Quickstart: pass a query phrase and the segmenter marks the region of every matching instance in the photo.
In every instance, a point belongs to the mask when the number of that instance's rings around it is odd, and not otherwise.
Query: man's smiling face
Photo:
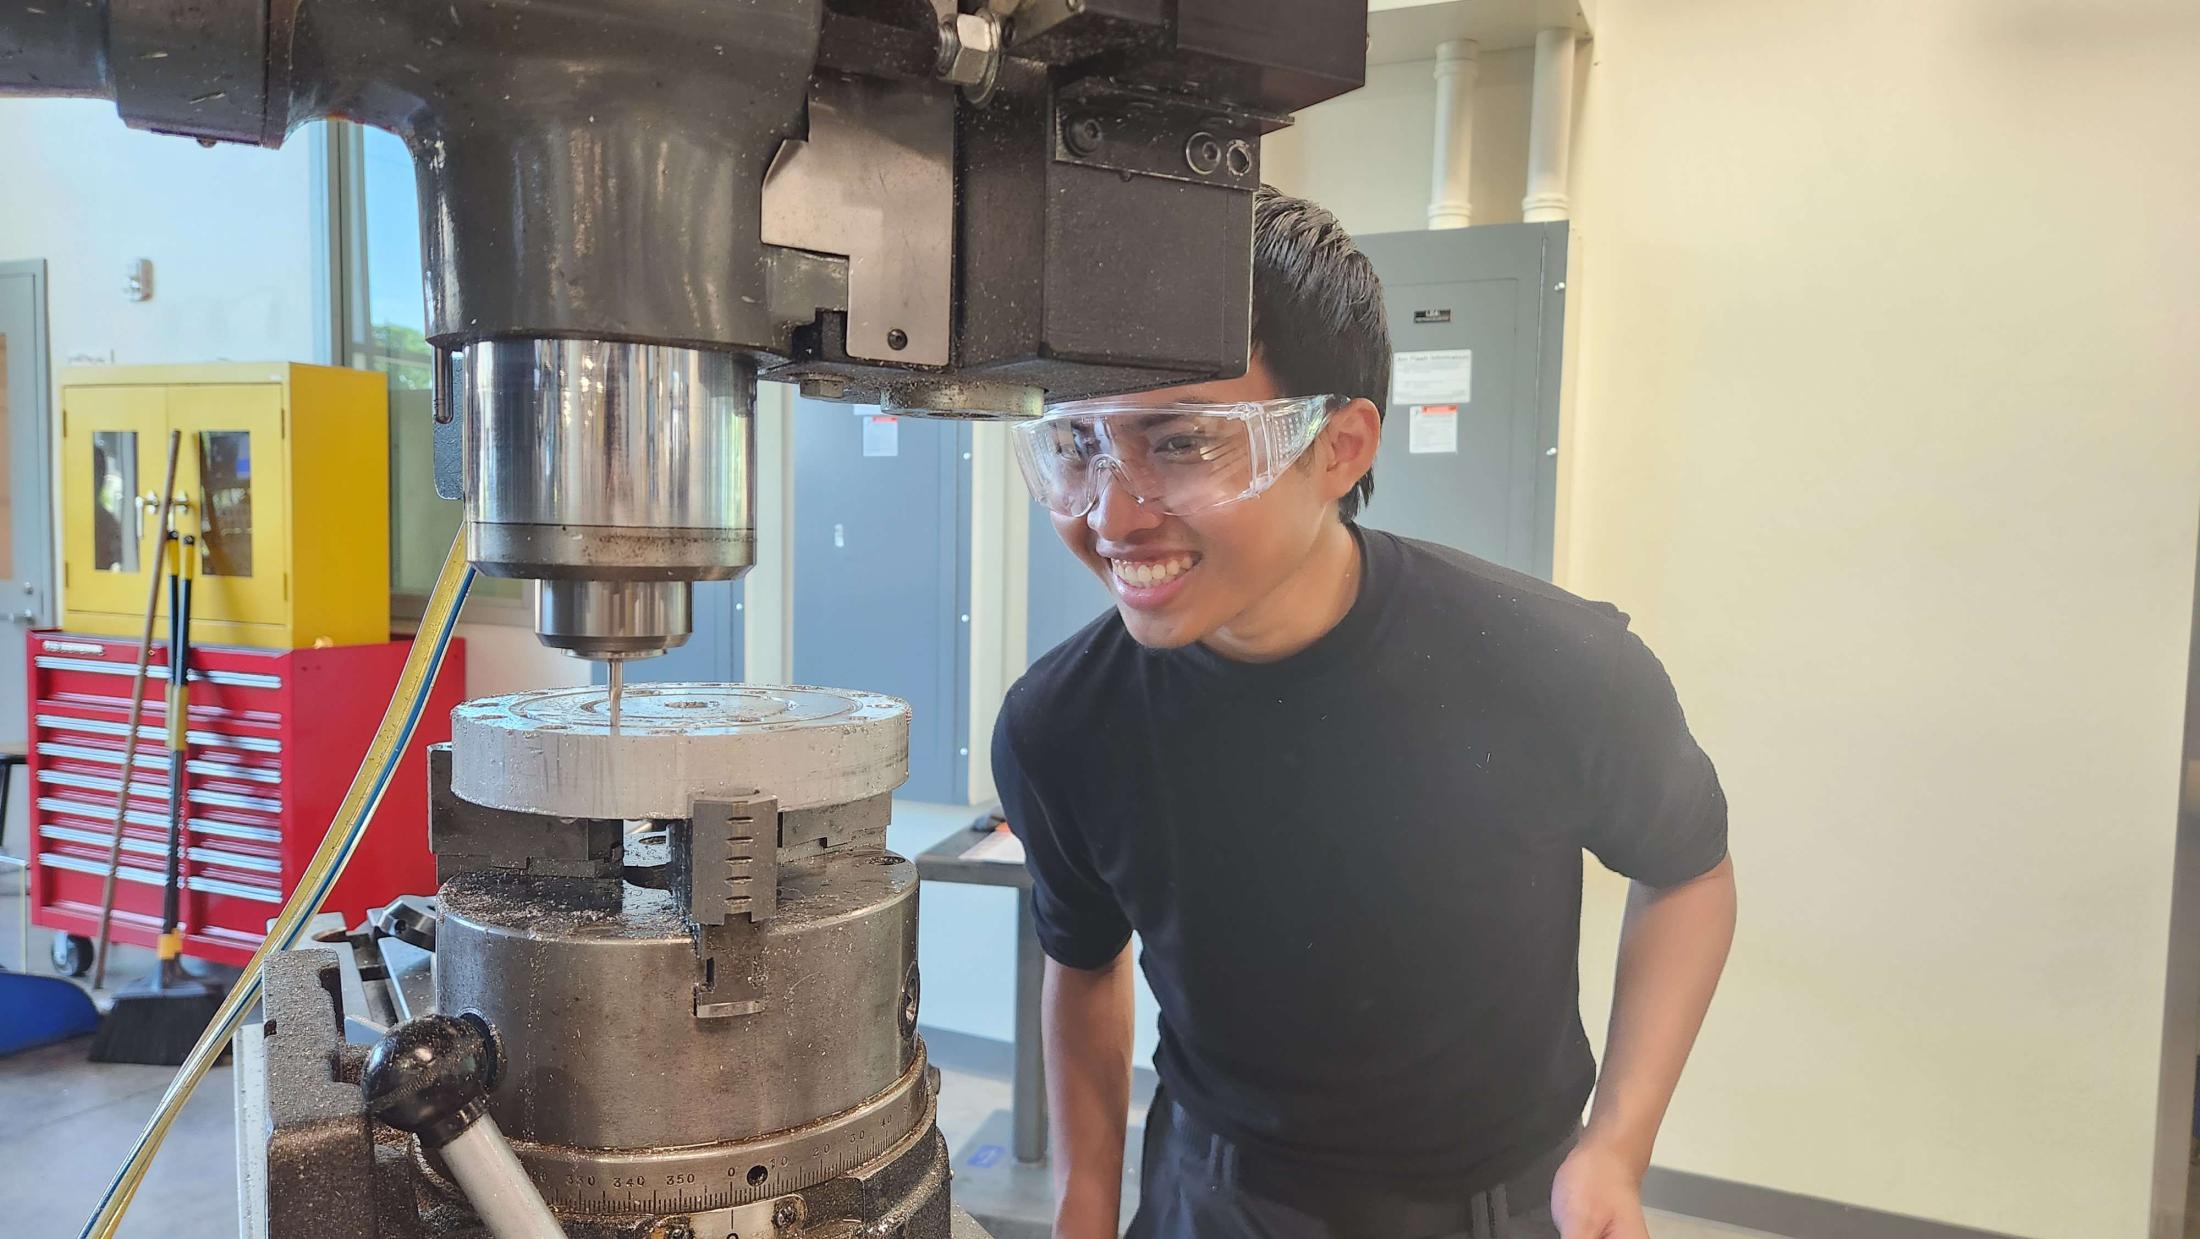
[[[1298,466],[1286,469],[1264,493],[1187,516],[1170,516],[1139,502],[1118,479],[1110,475],[1092,510],[1082,517],[1053,516],[1054,527],[1066,545],[1110,588],[1130,636],[1148,647],[1175,648],[1201,641],[1262,603],[1303,563],[1325,520],[1334,520],[1335,496],[1326,493],[1316,470]],[[1280,395],[1270,373],[1256,355],[1245,376],[1139,394],[1126,401],[1159,406],[1180,401],[1219,403],[1268,400]]]

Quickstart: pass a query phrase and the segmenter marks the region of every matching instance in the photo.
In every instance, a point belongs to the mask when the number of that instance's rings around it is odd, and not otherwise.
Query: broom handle
[[[147,684],[149,661],[163,574],[159,554],[165,547],[180,453],[181,431],[172,430],[169,434],[164,480],[155,523],[156,553],[148,569],[147,599],[121,764],[120,784],[107,865],[104,878],[95,952],[93,989],[103,987],[121,848]]]
[[[195,538],[181,534],[167,541],[170,595],[170,635],[167,698],[167,745],[170,758],[169,812],[161,932],[157,946],[163,980],[171,979],[181,957],[180,910],[180,863],[185,813],[185,778],[187,762],[189,630],[192,583],[195,572],[197,548]]]

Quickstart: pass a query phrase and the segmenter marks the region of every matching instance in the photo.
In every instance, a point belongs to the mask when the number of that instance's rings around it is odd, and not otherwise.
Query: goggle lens
[[[1083,402],[1059,407],[1045,417],[1015,426],[1013,436],[1019,466],[1035,499],[1058,516],[1074,518],[1088,514],[1111,484],[1142,505],[1181,517],[1248,498],[1265,490],[1313,441],[1335,400],[1330,397],[1302,397],[1234,405],[1139,405],[1114,402]]]

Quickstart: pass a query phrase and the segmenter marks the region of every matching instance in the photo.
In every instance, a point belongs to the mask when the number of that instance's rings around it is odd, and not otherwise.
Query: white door
[[[0,646],[0,743],[19,743],[28,733],[24,637],[32,628],[52,623],[53,525],[49,356],[45,325],[45,264],[41,261],[0,262],[0,417],[6,432],[0,440],[0,582]],[[29,829],[27,779],[12,779],[12,805],[6,806],[6,843],[8,852],[21,856],[27,850]]]

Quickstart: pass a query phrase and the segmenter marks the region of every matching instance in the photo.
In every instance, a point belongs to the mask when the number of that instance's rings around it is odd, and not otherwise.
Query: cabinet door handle
[[[155,493],[149,491],[134,498],[136,513],[136,535],[141,544],[144,537],[144,522],[148,510],[157,510],[161,498]],[[186,492],[177,491],[170,500],[171,518],[176,514],[189,510],[192,504]]]

